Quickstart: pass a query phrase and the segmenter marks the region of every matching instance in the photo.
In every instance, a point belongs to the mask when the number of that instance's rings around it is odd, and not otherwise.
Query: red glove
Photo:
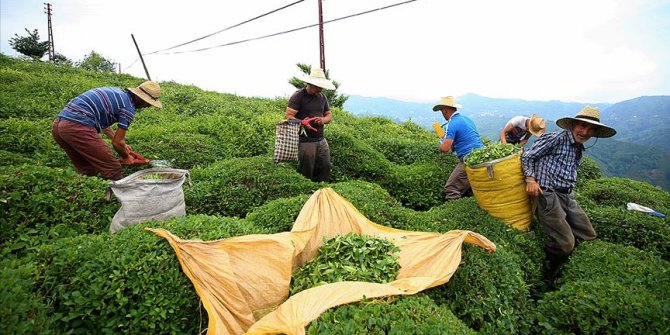
[[[308,130],[315,132],[318,130],[312,126],[311,127],[311,122],[315,121],[318,118],[316,117],[310,117],[306,118],[301,121],[301,125]]]

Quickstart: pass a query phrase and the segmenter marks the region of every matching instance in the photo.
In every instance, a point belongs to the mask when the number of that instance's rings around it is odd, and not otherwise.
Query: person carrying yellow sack
[[[534,135],[538,137],[542,136],[546,130],[546,120],[533,113],[531,117],[520,116],[516,116],[509,120],[500,133],[500,140],[502,143],[517,144],[525,145],[530,137]]]

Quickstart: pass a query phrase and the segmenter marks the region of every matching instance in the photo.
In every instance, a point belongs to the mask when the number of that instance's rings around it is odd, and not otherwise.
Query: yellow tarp
[[[195,240],[182,240],[163,229],[149,229],[155,233],[167,239],[175,251],[184,271],[191,280],[209,315],[208,334],[304,334],[304,327],[326,310],[339,305],[377,297],[414,294],[423,290],[446,283],[457,269],[461,259],[461,246],[465,242],[480,246],[490,252],[494,252],[497,246],[481,235],[468,231],[451,231],[445,234],[405,231],[382,226],[369,221],[348,201],[328,187],[314,193],[303,207],[290,232],[267,235],[251,235],[207,242]],[[401,250],[399,258],[401,269],[396,280],[386,284],[359,282],[342,282],[329,284],[302,291],[287,300],[292,270],[314,257],[323,243],[323,237],[332,238],[350,232],[387,238],[394,242]]]
[[[515,154],[471,167],[467,166],[466,171],[474,196],[480,207],[491,215],[502,220],[508,225],[522,231],[529,231],[532,221],[532,215],[530,199],[525,189],[526,185],[521,166],[521,151]]]

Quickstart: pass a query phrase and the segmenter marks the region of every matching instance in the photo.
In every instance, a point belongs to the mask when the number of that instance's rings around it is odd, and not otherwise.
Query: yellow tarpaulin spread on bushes
[[[192,282],[209,315],[208,334],[304,334],[306,325],[328,309],[343,304],[359,301],[364,299],[395,295],[409,295],[448,282],[460,263],[462,243],[466,242],[479,246],[490,252],[496,251],[496,246],[482,235],[468,231],[451,231],[445,234],[407,231],[390,228],[373,223],[363,216],[351,203],[328,187],[314,193],[303,207],[290,232],[266,235],[251,235],[207,242],[196,240],[182,240],[163,229],[149,229],[155,233],[167,239],[175,251],[183,270]],[[390,283],[382,284],[362,282],[339,282],[304,290],[287,300],[292,269],[296,269],[316,255],[320,246],[324,243],[324,236],[328,239],[350,232],[386,238],[396,244],[400,250],[399,261],[401,268],[396,280]]]
[[[522,231],[529,231],[532,221],[532,213],[530,200],[525,188],[526,187],[521,164],[521,152],[512,155],[471,167],[467,166],[466,171],[474,196],[480,207],[491,215],[502,220],[508,225]]]

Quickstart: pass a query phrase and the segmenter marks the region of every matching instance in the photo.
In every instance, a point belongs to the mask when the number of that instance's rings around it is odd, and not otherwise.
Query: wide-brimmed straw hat
[[[456,103],[455,98],[452,96],[448,96],[446,97],[441,97],[439,102],[433,107],[433,111],[436,111],[441,110],[445,107],[452,107],[458,109],[463,107],[461,105]]]
[[[324,71],[320,68],[312,68],[309,76],[304,76],[301,80],[305,82],[321,88],[326,89],[332,90],[336,89],[332,82],[326,78]]]
[[[612,137],[616,134],[616,130],[600,122],[600,110],[596,107],[585,106],[575,117],[565,117],[560,119],[555,122],[560,127],[564,129],[570,129],[570,121],[580,121],[589,123],[598,126],[595,130],[593,137],[606,138]]]
[[[146,102],[153,106],[158,108],[162,108],[162,104],[159,100],[160,94],[160,87],[158,83],[153,81],[145,81],[137,87],[132,88],[128,88],[128,90],[141,99]]]
[[[535,114],[532,114],[529,121],[528,131],[532,134],[538,137],[542,136],[546,131],[546,122],[544,118],[542,118]]]

